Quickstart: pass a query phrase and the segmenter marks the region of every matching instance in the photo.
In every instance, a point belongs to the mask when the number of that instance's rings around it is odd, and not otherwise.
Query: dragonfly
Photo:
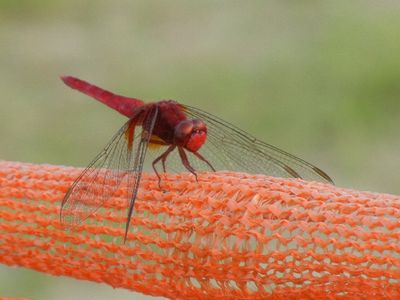
[[[160,167],[165,174],[168,169],[189,171],[198,181],[198,171],[206,171],[227,170],[289,178],[296,178],[333,184],[332,179],[321,169],[295,156],[262,141],[233,125],[203,110],[171,100],[164,100],[146,103],[139,99],[118,95],[85,81],[72,76],[62,76],[61,78],[66,85],[97,100],[125,116],[129,119],[117,132],[110,141],[73,183],[62,200],[60,215],[61,222],[67,226],[76,226],[92,215],[121,188],[126,188],[127,211],[125,227],[124,242],[127,238],[136,199],[138,195],[145,157],[152,157],[151,165],[158,179],[158,185],[161,189]]]

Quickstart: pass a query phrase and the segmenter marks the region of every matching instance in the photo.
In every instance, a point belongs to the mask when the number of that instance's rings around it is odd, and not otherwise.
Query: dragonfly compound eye
[[[186,142],[189,138],[191,133],[192,133],[193,128],[193,124],[191,120],[183,120],[185,121],[181,121],[175,128],[174,132],[174,136],[175,142],[177,145],[184,146]]]
[[[174,136],[174,140],[177,145],[185,147],[188,150],[192,152],[197,152],[204,143],[206,139],[207,134],[207,130],[205,125],[203,121],[199,120],[184,120],[178,124],[175,128]]]
[[[193,129],[195,131],[202,131],[206,133],[207,133],[207,129],[206,125],[203,121],[198,119],[194,119],[193,121],[192,119]]]

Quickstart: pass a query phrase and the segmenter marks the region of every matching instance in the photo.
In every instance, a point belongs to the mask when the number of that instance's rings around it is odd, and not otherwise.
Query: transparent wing
[[[122,126],[122,128],[116,133],[108,144],[104,149],[89,165],[74,182],[64,197],[61,207],[60,219],[63,224],[72,226],[80,223],[96,211],[108,199],[113,196],[117,189],[121,187],[129,172],[132,168],[132,149],[129,149],[127,144],[126,133],[131,123],[131,120]]]
[[[126,195],[127,203],[130,207],[129,217],[132,213],[133,207],[140,181],[143,163],[149,139],[157,114],[157,110],[154,110],[144,116],[140,114],[137,118],[133,118],[126,122],[122,127],[114,136],[109,143],[104,149],[81,174],[75,181],[66,194],[63,200],[61,207],[60,218],[62,223],[68,226],[73,226],[82,222],[97,210],[107,200],[112,197],[118,189],[123,188],[127,191]],[[141,124],[141,134],[135,136],[134,130],[138,128],[136,124]],[[147,131],[151,131],[149,135]]]
[[[134,150],[135,154],[133,165],[133,171],[129,177],[127,182],[128,186],[131,190],[131,193],[129,197],[129,207],[127,217],[124,239],[124,243],[126,241],[133,210],[139,187],[141,177],[146,154],[148,147],[157,118],[158,114],[158,107],[154,106],[144,117],[144,121],[141,121],[142,127],[142,131],[139,138]]]
[[[280,177],[295,177],[307,180],[312,180],[333,183],[332,179],[322,170],[311,164],[280,149],[256,139],[248,133],[221,119],[197,108],[186,106],[182,106],[188,117],[203,120],[207,126],[207,140],[199,152],[204,157],[218,170],[229,170],[246,172],[254,174],[265,174]],[[203,164],[203,167],[208,167]]]

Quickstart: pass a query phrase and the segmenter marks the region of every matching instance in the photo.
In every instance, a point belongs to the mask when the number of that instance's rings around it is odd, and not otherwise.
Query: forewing
[[[149,143],[152,135],[153,129],[157,119],[158,113],[158,107],[154,106],[144,115],[144,119],[141,122],[142,126],[142,130],[139,136],[136,137],[137,143],[135,143],[135,147],[134,151],[135,155],[133,163],[133,169],[129,174],[127,182],[129,189],[129,207],[127,217],[124,239],[126,241],[127,236],[131,218],[133,211],[135,202],[138,192],[141,177],[145,158]]]
[[[203,120],[207,126],[207,140],[199,152],[212,164],[215,169],[224,170],[242,171],[254,174],[265,174],[280,177],[295,177],[307,180],[333,183],[332,179],[324,172],[315,166],[299,158],[280,149],[259,140],[242,130],[217,117],[199,109],[187,106],[183,106],[186,113],[189,117]]]
[[[132,122],[136,121],[132,119],[125,123],[122,127],[113,137],[104,149],[81,174],[75,181],[66,194],[62,203],[60,217],[62,222],[66,225],[73,226],[79,224],[101,207],[105,201],[113,196],[118,189],[126,184],[133,168],[133,149],[128,146],[126,136],[127,129],[135,130]]]

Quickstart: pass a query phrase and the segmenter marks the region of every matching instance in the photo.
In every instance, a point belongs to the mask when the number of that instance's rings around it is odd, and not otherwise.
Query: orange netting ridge
[[[55,275],[61,275],[104,283],[153,295],[184,299],[264,299],[269,296],[275,299],[324,298],[400,298],[400,196],[354,191],[320,183],[235,173],[200,173],[198,183],[189,175],[169,174],[164,176],[162,186],[167,192],[159,190],[156,178],[152,175],[144,175],[136,204],[127,243],[121,244],[124,220],[121,216],[126,210],[119,198],[124,192],[119,193],[85,223],[72,230],[63,229],[59,221],[59,207],[64,194],[82,169],[0,161],[0,264],[25,267]]]

